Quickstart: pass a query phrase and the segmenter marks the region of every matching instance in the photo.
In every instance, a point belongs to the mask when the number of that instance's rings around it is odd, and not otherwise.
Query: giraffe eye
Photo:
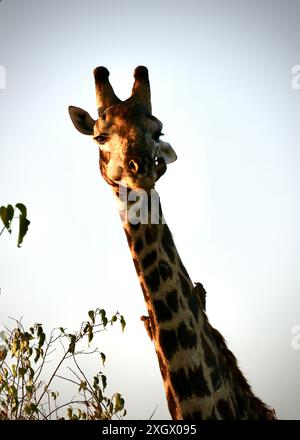
[[[106,143],[108,139],[108,134],[102,134],[96,137],[95,138],[96,141],[98,142],[102,145]]]
[[[161,131],[157,131],[153,133],[152,137],[157,143],[159,140],[160,136],[164,135],[163,134]]]

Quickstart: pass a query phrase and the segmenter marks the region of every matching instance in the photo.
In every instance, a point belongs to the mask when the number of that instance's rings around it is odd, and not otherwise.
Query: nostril
[[[137,174],[139,170],[140,166],[139,161],[136,159],[130,159],[128,162],[128,167],[129,171],[135,174]]]

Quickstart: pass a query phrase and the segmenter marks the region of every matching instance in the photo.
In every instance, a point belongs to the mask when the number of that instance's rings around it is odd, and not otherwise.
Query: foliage
[[[47,338],[42,325],[38,323],[26,330],[20,320],[14,320],[16,326],[11,331],[7,328],[0,332],[0,337],[3,342],[0,346],[0,420],[11,419],[27,419],[32,420],[57,418],[99,420],[106,420],[114,417],[121,418],[126,415],[123,397],[118,392],[109,398],[104,394],[107,383],[106,377],[101,370],[94,376],[92,381],[88,379],[79,364],[78,357],[83,354],[96,355],[103,366],[107,357],[97,349],[88,352],[79,349],[79,345],[85,340],[90,344],[96,333],[106,330],[107,326],[119,322],[123,331],[126,324],[123,316],[118,313],[108,318],[104,309],[96,309],[88,312],[89,319],[82,323],[79,331],[72,333],[61,327],[53,330]],[[70,401],[62,404],[58,404],[59,393],[49,388],[55,378],[69,382],[76,387],[76,396]],[[59,349],[63,350],[58,362],[52,370],[52,368],[47,380],[42,379],[46,364],[48,364],[50,355]],[[65,365],[68,359],[72,362],[72,367],[67,368],[69,376],[60,373],[63,364]],[[60,415],[67,407],[66,417]]]
[[[27,209],[25,205],[21,203],[17,203],[14,208],[10,203],[6,206],[0,206],[0,218],[4,226],[0,232],[0,236],[5,229],[11,234],[11,223],[14,218],[19,218],[19,229],[17,246],[20,247],[23,241],[23,239],[27,232],[30,222],[27,218]],[[17,209],[19,212],[19,217],[14,217],[15,212]]]

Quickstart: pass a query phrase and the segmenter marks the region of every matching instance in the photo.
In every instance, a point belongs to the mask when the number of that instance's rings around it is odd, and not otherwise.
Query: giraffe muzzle
[[[166,170],[166,165],[165,161],[161,158],[154,157],[148,156],[143,155],[143,156],[135,154],[128,156],[125,162],[125,172],[123,176],[127,182],[127,184],[133,188],[143,188],[148,189],[154,187],[156,181],[163,175]]]

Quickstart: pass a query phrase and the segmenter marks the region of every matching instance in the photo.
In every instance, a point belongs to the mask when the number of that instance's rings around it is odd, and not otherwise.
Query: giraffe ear
[[[68,107],[70,117],[76,129],[81,133],[87,135],[93,135],[93,128],[96,121],[92,119],[88,112],[80,108],[73,106],[69,106],[69,109]]]
[[[177,156],[174,150],[169,143],[165,142],[160,140],[159,151],[159,155],[165,160],[166,164],[169,164],[177,160]]]

